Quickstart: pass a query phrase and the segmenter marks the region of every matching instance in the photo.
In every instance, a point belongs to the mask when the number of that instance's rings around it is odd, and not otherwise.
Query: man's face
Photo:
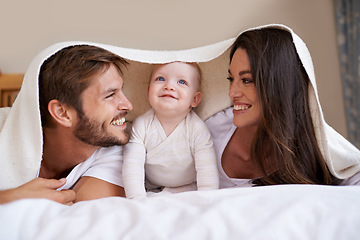
[[[94,77],[91,84],[81,95],[82,101],[82,106],[84,115],[79,117],[75,127],[74,134],[77,138],[86,143],[91,145],[105,147],[116,145],[123,145],[127,143],[129,139],[129,135],[126,131],[125,115],[132,109],[132,105],[122,92],[123,80],[119,73],[114,65],[111,65],[106,71]]]

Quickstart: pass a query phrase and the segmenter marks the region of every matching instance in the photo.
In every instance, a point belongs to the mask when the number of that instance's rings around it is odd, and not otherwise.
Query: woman
[[[326,145],[333,141],[323,142],[326,137],[334,132],[322,119],[320,105],[316,105],[316,91],[314,85],[310,80],[305,68],[306,64],[300,60],[298,52],[303,50],[298,44],[297,49],[293,42],[293,36],[291,32],[277,27],[266,27],[245,32],[238,37],[232,47],[230,54],[229,80],[230,84],[229,95],[233,103],[233,107],[220,112],[207,120],[207,124],[212,133],[217,154],[220,177],[220,187],[285,184],[320,184],[331,185],[340,183],[339,178],[346,178],[358,171],[360,165],[352,166],[352,170],[345,174],[341,175],[349,166],[338,167],[337,151]],[[345,147],[351,150],[357,161],[359,161],[359,150],[343,139]],[[359,182],[359,174],[344,182],[344,184],[355,184]]]

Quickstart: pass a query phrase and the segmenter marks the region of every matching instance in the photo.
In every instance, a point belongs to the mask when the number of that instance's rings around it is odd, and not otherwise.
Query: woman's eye
[[[252,79],[248,78],[243,78],[242,81],[246,84],[254,83],[254,81]]]
[[[230,83],[233,82],[233,78],[231,77],[227,77],[227,80],[231,81],[230,82]]]
[[[162,77],[158,77],[157,80],[158,81],[164,81],[166,80]]]
[[[179,80],[178,83],[180,84],[182,84],[186,85],[188,83],[184,80]]]

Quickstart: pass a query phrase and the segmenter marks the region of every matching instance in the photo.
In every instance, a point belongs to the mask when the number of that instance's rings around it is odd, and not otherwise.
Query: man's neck
[[[93,146],[86,144],[74,137],[71,133],[64,131],[58,131],[55,129],[44,129],[43,158],[41,164],[40,170],[39,177],[50,178],[54,178],[58,179],[67,176],[75,166],[84,161],[88,159],[99,147]]]

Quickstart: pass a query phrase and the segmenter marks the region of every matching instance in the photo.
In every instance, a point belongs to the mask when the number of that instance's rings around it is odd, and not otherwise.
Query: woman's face
[[[256,89],[255,82],[251,73],[249,58],[247,52],[243,48],[238,48],[235,52],[231,61],[229,69],[229,76],[230,84],[229,95],[232,100],[234,106],[233,111],[234,116],[233,121],[234,125],[240,128],[257,128],[260,118],[261,108]]]

